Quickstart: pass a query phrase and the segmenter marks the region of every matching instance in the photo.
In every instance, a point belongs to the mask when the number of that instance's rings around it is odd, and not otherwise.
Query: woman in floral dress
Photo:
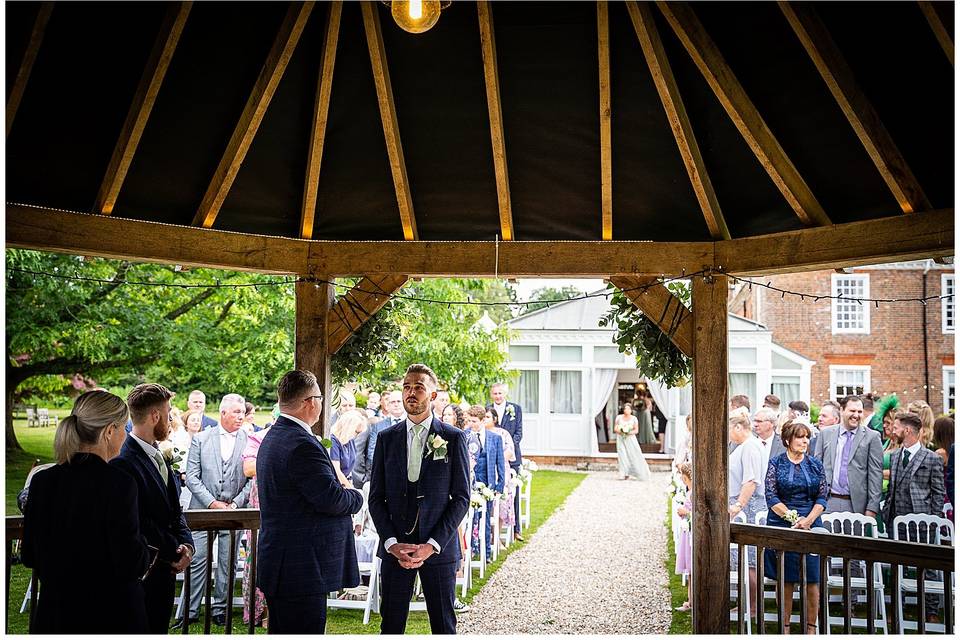
[[[504,457],[507,468],[516,458],[514,443],[509,433],[504,429],[500,427],[497,413],[492,410],[487,410],[484,419],[484,428],[492,431],[501,437],[503,441]],[[504,495],[500,503],[500,526],[515,527],[514,498],[515,487],[510,477],[504,484]]]

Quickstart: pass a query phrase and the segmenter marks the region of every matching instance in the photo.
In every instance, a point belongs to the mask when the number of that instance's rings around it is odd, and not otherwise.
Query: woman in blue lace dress
[[[765,480],[765,495],[768,508],[767,525],[807,530],[822,526],[820,517],[827,505],[828,488],[823,466],[819,460],[807,454],[812,430],[804,423],[789,421],[782,427],[781,436],[786,451],[770,459]],[[819,557],[812,554],[806,554],[806,588],[807,616],[805,632],[815,634],[819,600]],[[800,582],[800,553],[786,551],[784,561],[784,620],[788,621],[792,612],[793,594],[794,587]],[[777,560],[774,550],[765,550],[764,573],[767,578],[777,579]],[[782,631],[789,633],[789,622]]]

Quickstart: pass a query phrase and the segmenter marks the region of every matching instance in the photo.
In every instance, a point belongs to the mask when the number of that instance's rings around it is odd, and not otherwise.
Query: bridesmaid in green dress
[[[652,427],[652,419],[651,412],[645,404],[637,411],[637,417],[639,424],[639,431],[637,435],[638,441],[642,444],[653,444],[658,442]]]

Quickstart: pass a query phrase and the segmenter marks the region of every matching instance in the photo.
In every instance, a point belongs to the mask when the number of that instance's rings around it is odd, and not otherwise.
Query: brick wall
[[[868,365],[871,373],[870,390],[878,393],[897,392],[902,402],[926,398],[937,416],[943,411],[943,365],[954,365],[954,334],[943,334],[940,301],[933,301],[926,304],[927,323],[929,389],[925,390],[922,317],[924,306],[918,303],[881,304],[870,308],[870,334],[832,334],[831,301],[800,301],[795,295],[782,298],[780,294],[761,287],[754,287],[756,300],[748,306],[748,312],[772,331],[774,342],[815,361],[811,374],[812,401],[818,405],[830,397],[830,365]],[[868,275],[870,298],[894,298],[921,297],[923,273],[922,269],[854,269],[851,273]],[[831,295],[831,277],[835,271],[818,271],[766,277],[762,280],[782,289],[816,295]],[[927,295],[941,295],[941,274],[953,272],[942,269],[931,269],[927,274]]]

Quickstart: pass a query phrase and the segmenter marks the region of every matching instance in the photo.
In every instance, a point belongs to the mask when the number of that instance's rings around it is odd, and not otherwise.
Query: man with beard
[[[852,511],[873,517],[878,513],[881,494],[883,453],[879,433],[862,424],[863,404],[860,397],[850,395],[841,400],[841,424],[824,428],[817,439],[814,455],[822,461],[830,493],[826,513]]]
[[[176,574],[187,569],[194,553],[194,543],[179,502],[179,485],[175,480],[170,461],[164,458],[156,445],[169,437],[170,427],[169,419],[171,391],[159,384],[148,383],[136,386],[128,395],[127,401],[133,426],[121,449],[120,454],[110,462],[133,477],[137,484],[140,530],[150,546],[157,549],[157,558],[143,583],[149,634],[165,634],[173,606]]]

